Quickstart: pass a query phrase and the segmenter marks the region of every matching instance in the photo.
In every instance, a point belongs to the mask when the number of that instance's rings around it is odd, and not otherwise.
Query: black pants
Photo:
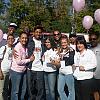
[[[5,77],[4,85],[3,90],[3,95],[2,93],[3,97],[3,100],[10,100],[11,94],[11,82],[9,72]]]
[[[91,100],[91,94],[93,90],[93,86],[94,80],[92,79],[88,79],[86,80],[75,80],[75,89],[76,99],[74,100]]]
[[[35,71],[27,70],[27,80],[28,84],[27,82],[28,86],[28,90],[29,98],[31,100],[46,100],[45,90],[44,77],[44,72],[42,71]]]

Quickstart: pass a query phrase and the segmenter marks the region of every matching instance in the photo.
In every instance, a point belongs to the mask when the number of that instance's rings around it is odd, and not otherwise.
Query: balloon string
[[[87,35],[89,31],[87,28]]]

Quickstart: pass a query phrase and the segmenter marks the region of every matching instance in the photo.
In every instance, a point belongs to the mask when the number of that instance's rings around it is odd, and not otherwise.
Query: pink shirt
[[[23,48],[23,47],[20,42],[15,46],[14,50],[15,50],[18,52],[16,53],[18,57],[16,58],[15,59],[13,55],[12,62],[11,70],[18,72],[24,72],[26,69],[26,63],[30,62],[30,59],[27,59],[27,48]]]

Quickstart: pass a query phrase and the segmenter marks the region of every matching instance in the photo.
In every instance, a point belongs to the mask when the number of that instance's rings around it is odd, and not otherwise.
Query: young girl
[[[72,66],[74,63],[74,55],[75,53],[74,48],[73,50],[70,46],[69,48],[69,42],[68,37],[62,37],[61,40],[61,50],[59,56],[60,54],[61,60],[60,62],[61,66],[59,69],[58,85],[58,92],[60,96],[60,99],[63,100],[75,100],[75,95],[74,84],[74,80]],[[65,84],[67,85],[68,89],[68,97],[66,94],[64,90]]]
[[[46,93],[48,89],[49,93],[49,94],[47,93],[45,94],[50,96],[48,97],[52,100],[55,100],[55,85],[57,78],[56,80],[57,74],[57,70],[55,66],[55,64],[54,66],[51,62],[51,60],[57,59],[58,56],[57,55],[55,51],[54,50],[55,47],[53,41],[50,37],[47,37],[45,40],[45,46],[46,50],[42,58],[43,58],[43,67],[45,72],[44,75],[45,79]]]
[[[26,63],[27,63],[34,60],[34,55],[33,55],[29,58],[27,58],[27,50],[26,46],[28,39],[27,34],[25,33],[21,33],[19,37],[19,44],[18,42],[14,49],[16,52],[17,57],[14,57],[14,54],[12,60],[12,64],[10,72],[11,81],[12,85],[11,96],[11,100],[24,100],[24,98],[26,91]]]

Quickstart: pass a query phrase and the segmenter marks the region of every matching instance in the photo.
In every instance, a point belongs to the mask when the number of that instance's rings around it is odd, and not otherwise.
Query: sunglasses
[[[60,35],[60,33],[56,34],[53,35],[55,36]]]
[[[92,40],[98,40],[95,38],[90,38],[90,42]]]

